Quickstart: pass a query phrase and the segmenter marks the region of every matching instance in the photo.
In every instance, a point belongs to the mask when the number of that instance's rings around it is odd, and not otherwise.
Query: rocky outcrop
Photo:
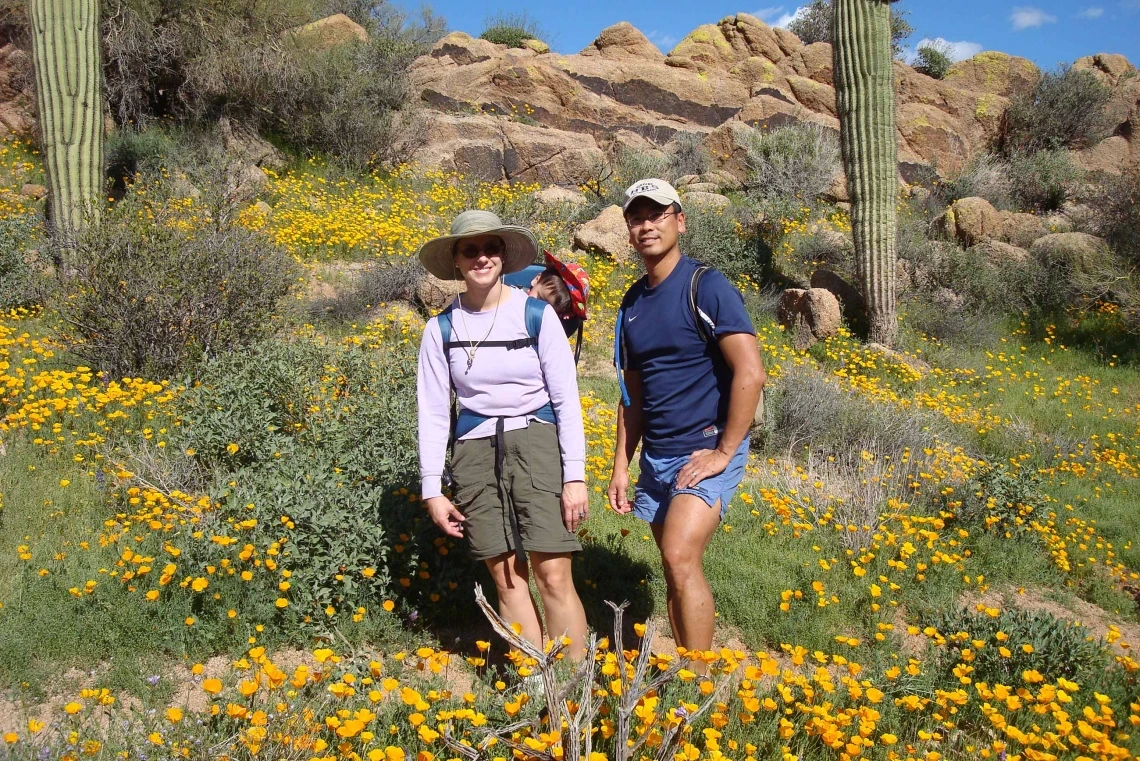
[[[465,116],[439,113],[434,114],[427,127],[427,141],[432,149],[421,153],[421,163],[489,180],[516,180],[549,184],[574,182],[581,183],[589,179],[604,156],[590,135],[535,126],[489,116]]]
[[[812,122],[837,130],[831,47],[826,43],[804,45],[787,30],[773,29],[752,15],[740,13],[695,29],[665,55],[634,27],[624,22],[603,30],[592,44],[573,56],[512,49],[456,33],[447,36],[411,67],[414,84],[428,107],[468,118],[490,115],[502,119],[524,119],[552,129],[591,135],[599,148],[608,152],[636,137],[660,148],[677,132],[703,133],[717,167],[742,178],[737,124],[769,129],[793,122]],[[919,74],[902,62],[895,63],[900,174],[907,183],[915,184],[958,171],[991,140],[1011,94],[1030,86],[1041,74],[1031,61],[1001,53],[985,52],[954,65],[944,81]],[[1112,56],[1093,56],[1089,63],[1114,89],[1115,135],[1129,142],[1138,102],[1129,88],[1140,90],[1140,78],[1126,76],[1123,62]],[[1116,141],[1088,151],[1089,166],[1106,166],[1121,155],[1121,145]],[[425,153],[437,153],[433,142]]]
[[[603,210],[596,218],[580,226],[575,232],[573,238],[574,246],[580,250],[591,251],[606,255],[618,262],[625,262],[633,252],[629,242],[629,232],[620,206],[612,205]]]
[[[982,255],[989,263],[999,266],[1012,263],[1020,264],[1029,260],[1030,254],[1025,248],[992,239],[982,242],[971,249]]]
[[[1049,265],[1067,267],[1070,271],[1091,272],[1099,268],[1110,255],[1110,248],[1104,239],[1089,234],[1077,232],[1065,232],[1046,235],[1035,241],[1030,248],[1031,254]]]
[[[587,197],[580,191],[555,185],[551,185],[534,192],[534,197],[541,204],[548,206],[557,206],[562,204],[583,205],[587,203]]]
[[[35,96],[33,88],[33,66],[29,55],[11,43],[0,48],[0,133],[6,132],[19,136],[23,136],[33,133],[36,127],[35,108]]]
[[[1023,248],[1030,246],[1035,240],[1054,231],[1050,229],[1048,220],[1035,214],[1000,211],[1001,222],[997,234],[993,237],[1001,241]]]

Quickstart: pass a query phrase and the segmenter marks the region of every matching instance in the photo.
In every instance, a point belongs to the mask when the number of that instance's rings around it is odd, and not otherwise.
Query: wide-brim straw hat
[[[517,272],[534,263],[539,251],[537,240],[531,231],[523,226],[504,225],[498,216],[492,212],[483,210],[467,210],[458,215],[452,223],[450,234],[430,240],[421,247],[418,255],[420,261],[429,273],[442,280],[455,280],[462,279],[455,265],[454,254],[456,244],[463,239],[484,235],[497,235],[504,241],[505,249],[502,255],[502,275]]]

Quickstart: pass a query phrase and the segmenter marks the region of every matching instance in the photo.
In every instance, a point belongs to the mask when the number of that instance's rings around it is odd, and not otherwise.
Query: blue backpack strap
[[[525,306],[525,323],[528,336],[532,339],[536,339],[535,346],[537,352],[537,342],[542,324],[544,311],[548,305],[546,301],[533,297],[528,296]]]

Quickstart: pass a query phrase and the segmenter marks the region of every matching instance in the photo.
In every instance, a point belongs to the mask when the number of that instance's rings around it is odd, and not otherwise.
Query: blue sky
[[[953,44],[958,57],[966,57],[980,50],[998,50],[1031,59],[1046,69],[1097,52],[1122,53],[1140,67],[1140,0],[1035,0],[904,0],[895,7],[910,11],[909,19],[916,33],[908,42],[912,48],[925,39],[941,38]],[[546,41],[558,52],[574,54],[591,42],[600,30],[621,20],[631,21],[665,52],[695,27],[743,11],[758,15],[770,24],[786,25],[801,3],[762,0],[759,7],[742,7],[738,0],[708,0],[701,2],[662,0],[651,3],[618,3],[607,0],[433,0],[432,8],[447,19],[450,28],[478,35],[488,17],[498,12],[525,12],[549,33]]]

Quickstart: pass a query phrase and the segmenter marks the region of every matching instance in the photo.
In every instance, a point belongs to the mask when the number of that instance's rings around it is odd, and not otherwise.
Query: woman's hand
[[[446,496],[438,496],[425,500],[425,504],[433,521],[445,534],[457,538],[463,538],[463,522],[467,519]]]
[[[563,484],[561,501],[564,525],[570,533],[575,533],[577,529],[588,517],[588,492],[584,481],[571,481]]]

